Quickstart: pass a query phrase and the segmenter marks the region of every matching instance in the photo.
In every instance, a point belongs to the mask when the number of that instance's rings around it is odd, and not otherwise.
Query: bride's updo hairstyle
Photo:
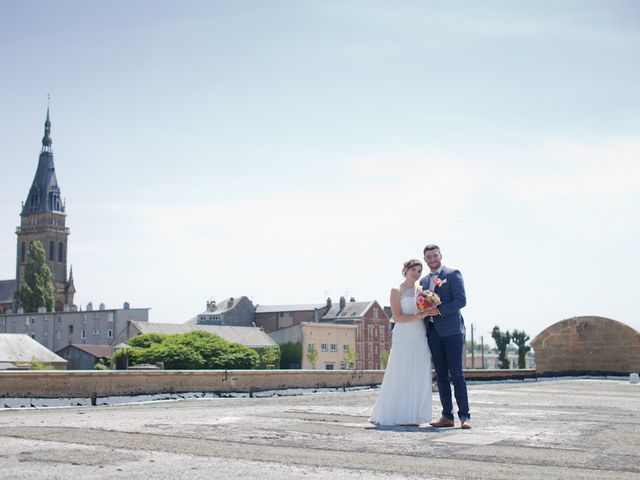
[[[420,260],[416,259],[411,259],[403,263],[403,265],[402,274],[405,275],[408,270],[416,266],[418,266],[422,267],[422,263]]]

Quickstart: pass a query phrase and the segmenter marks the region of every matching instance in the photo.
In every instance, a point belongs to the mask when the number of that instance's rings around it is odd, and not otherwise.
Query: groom
[[[460,310],[466,305],[466,297],[461,272],[442,265],[442,257],[438,245],[429,244],[424,249],[424,259],[430,270],[429,274],[420,281],[421,286],[434,292],[440,297],[442,303],[438,306],[425,310],[428,342],[435,368],[440,399],[442,406],[442,417],[436,422],[430,423],[434,427],[454,427],[454,414],[450,382],[453,386],[462,430],[471,428],[467,389],[462,367],[465,326]]]

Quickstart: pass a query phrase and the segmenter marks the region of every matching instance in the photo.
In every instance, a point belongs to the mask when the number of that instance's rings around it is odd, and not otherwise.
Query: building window
[[[21,247],[21,263],[25,263],[26,251],[26,247],[25,242],[22,242]]]
[[[55,334],[55,338],[56,340],[60,340],[60,331],[56,331]]]
[[[346,364],[345,362],[341,362],[340,365],[340,369],[342,370],[346,370]]]
[[[343,344],[343,352],[348,353],[350,349],[349,350],[349,345],[347,344]]]
[[[3,318],[0,318],[0,327],[4,327],[5,325],[5,318],[1,317]]]
[[[86,332],[87,331],[83,330],[81,332],[80,338],[82,339],[86,339]]]
[[[51,241],[49,243],[49,261],[54,261],[54,243],[55,242]]]
[[[107,321],[109,322],[113,322],[114,320],[114,314],[113,312],[109,312],[108,314]]]
[[[69,325],[68,328],[68,333],[69,335],[73,335],[74,331],[74,325]]]
[[[64,255],[64,249],[63,244],[61,241],[58,246],[58,262],[63,263]]]
[[[31,338],[34,339],[35,339],[36,336],[35,333],[30,333]]]
[[[331,344],[331,352],[337,352],[337,344]]]
[[[86,324],[86,316],[83,312],[81,319],[81,322],[84,324]]]
[[[325,370],[334,370],[335,366],[334,363],[329,363],[325,364]]]
[[[313,352],[315,348],[315,344],[313,343],[308,343],[307,348],[307,352],[309,353]]]
[[[97,335],[101,334],[100,333],[99,329],[94,329],[93,332],[93,334],[97,336]]]
[[[34,317],[30,317],[30,323],[31,325],[35,325],[35,319]]]
[[[113,330],[109,329],[107,333],[107,338],[113,338]]]
[[[323,352],[327,352],[328,350],[328,344],[326,343],[322,343],[321,346],[321,351]]]
[[[43,337],[48,337],[48,331],[44,331],[42,334]]]

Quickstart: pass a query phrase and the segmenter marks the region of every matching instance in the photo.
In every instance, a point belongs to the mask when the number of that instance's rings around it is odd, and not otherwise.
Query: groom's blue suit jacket
[[[466,297],[463,279],[460,271],[443,266],[441,271],[438,276],[442,282],[440,286],[434,288],[434,292],[440,297],[442,303],[438,308],[441,315],[433,317],[433,325],[439,336],[443,337],[465,333],[464,321],[460,311],[466,304]],[[430,279],[428,275],[420,280],[420,285],[425,289],[429,289]],[[424,322],[429,322],[431,317],[426,317]]]

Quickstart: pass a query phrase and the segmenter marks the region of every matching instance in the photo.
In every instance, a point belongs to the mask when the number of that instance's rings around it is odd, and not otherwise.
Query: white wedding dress
[[[405,425],[426,423],[432,421],[432,394],[431,359],[426,334],[426,328],[422,319],[409,322],[397,322],[392,332],[392,345],[382,384],[369,421],[377,425]],[[415,290],[409,290],[402,295],[400,301],[402,314],[413,314],[418,311],[415,300]]]

